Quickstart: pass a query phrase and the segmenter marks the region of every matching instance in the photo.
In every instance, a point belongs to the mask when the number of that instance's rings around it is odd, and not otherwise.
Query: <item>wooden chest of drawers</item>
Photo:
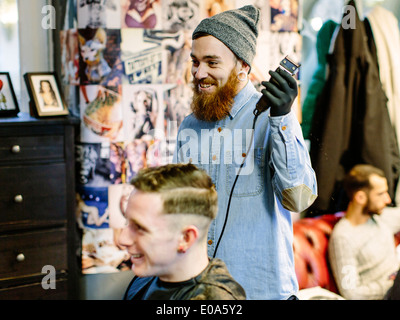
[[[0,299],[74,299],[76,295],[78,261],[75,255],[75,189],[74,150],[75,128],[80,121],[75,118],[36,119],[21,113],[18,118],[0,118]]]

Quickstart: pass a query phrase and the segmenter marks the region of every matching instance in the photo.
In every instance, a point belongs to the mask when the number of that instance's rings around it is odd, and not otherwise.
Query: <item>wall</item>
[[[29,112],[29,99],[23,79],[23,75],[27,72],[53,71],[53,60],[51,34],[52,30],[48,29],[43,29],[41,23],[43,16],[40,10],[49,2],[45,0],[18,0],[19,30],[20,51],[19,55],[20,65],[21,96],[20,105],[20,110],[24,112]]]

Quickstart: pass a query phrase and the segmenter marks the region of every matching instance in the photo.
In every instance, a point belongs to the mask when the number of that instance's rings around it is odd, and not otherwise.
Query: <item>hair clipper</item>
[[[287,56],[283,59],[282,59],[278,67],[275,71],[279,73],[281,69],[282,70],[289,73],[292,76],[296,75],[301,64],[296,63]],[[254,111],[254,115],[258,115],[263,112],[267,110],[269,107],[268,103],[265,99],[263,95],[258,102]],[[279,86],[279,84],[272,78],[271,77],[270,82],[274,82],[275,84]]]

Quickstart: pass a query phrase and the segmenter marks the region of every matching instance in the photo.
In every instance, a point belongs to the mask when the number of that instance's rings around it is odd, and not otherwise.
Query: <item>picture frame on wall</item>
[[[0,117],[7,117],[16,116],[20,111],[14,90],[9,72],[0,72]]]
[[[25,81],[28,91],[31,103],[31,107],[34,115],[41,117],[54,116],[60,116],[69,115],[69,111],[63,95],[59,81],[55,72],[33,72],[31,73],[26,73],[24,76]]]

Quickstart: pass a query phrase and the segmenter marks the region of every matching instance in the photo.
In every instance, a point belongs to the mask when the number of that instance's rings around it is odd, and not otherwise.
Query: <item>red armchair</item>
[[[293,225],[294,239],[293,244],[296,275],[298,280],[300,290],[303,289],[318,286],[333,292],[338,293],[337,288],[332,274],[330,268],[328,258],[328,245],[329,237],[335,224],[343,216],[343,212],[336,214],[329,214],[314,218],[304,218],[296,221]]]
[[[313,218],[305,218],[295,221],[293,225],[294,239],[293,244],[296,275],[298,280],[299,290],[318,286],[338,294],[338,292],[330,267],[328,257],[328,246],[329,238],[334,226],[344,214],[343,212],[334,214],[328,214]],[[395,242],[397,246],[400,242],[400,232],[395,235]]]

